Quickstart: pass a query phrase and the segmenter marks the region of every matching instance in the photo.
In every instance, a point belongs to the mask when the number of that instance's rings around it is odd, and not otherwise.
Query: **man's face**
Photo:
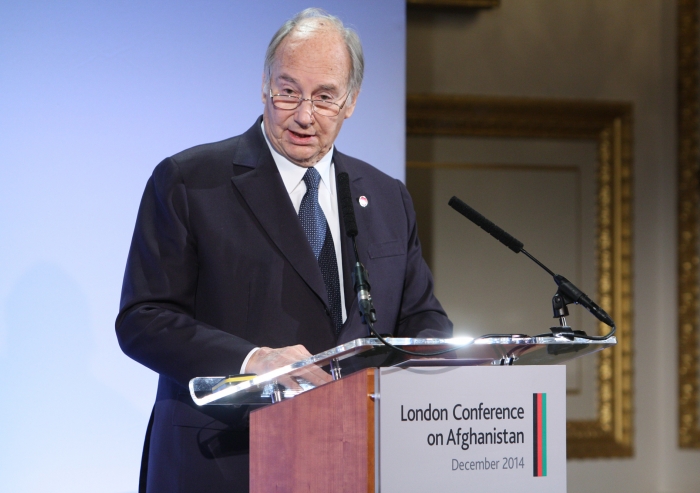
[[[332,30],[316,27],[306,26],[289,34],[278,47],[270,76],[270,88],[273,94],[289,94],[303,98],[320,99],[330,99],[341,105],[348,94],[348,79],[351,63],[345,44],[338,34]],[[286,110],[275,108],[263,83],[264,126],[267,136],[275,150],[297,165],[304,167],[312,167],[329,151],[339,132],[345,119],[353,114],[357,94],[353,94],[337,116],[324,116],[314,112],[310,101],[305,101],[295,110]]]

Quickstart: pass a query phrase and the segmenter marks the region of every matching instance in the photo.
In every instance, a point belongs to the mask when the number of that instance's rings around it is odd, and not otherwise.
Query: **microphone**
[[[510,249],[516,253],[522,252],[552,276],[558,287],[558,292],[564,299],[565,303],[576,303],[584,307],[600,321],[613,328],[611,333],[603,339],[611,336],[614,331],[615,324],[611,317],[578,288],[564,277],[553,272],[523,248],[524,244],[506,232],[458,198],[454,196],[447,202],[451,207],[491,235]],[[586,336],[592,339],[602,339],[597,337]],[[555,310],[555,317],[559,316]]]
[[[366,323],[371,326],[375,323],[377,319],[370,292],[371,288],[368,279],[367,271],[360,261],[356,242],[356,238],[358,231],[350,188],[348,174],[344,172],[337,175],[336,180],[336,186],[347,235],[351,237],[356,261],[353,271],[354,287],[357,296],[360,312]]]
[[[336,184],[341,210],[346,228],[346,234],[354,240],[354,237],[358,235],[358,230],[355,217],[349,182],[349,177],[347,173],[343,172],[336,177]]]
[[[336,181],[336,186],[341,210],[346,228],[346,234],[353,239],[353,245],[355,242],[355,237],[357,236],[358,232],[349,183],[349,175],[345,172],[337,174]]]
[[[585,308],[599,320],[611,327],[614,326],[614,322],[608,314],[573,284],[564,277],[560,275],[555,275],[554,279],[564,297],[569,299],[573,302],[579,304]]]
[[[506,232],[455,196],[453,196],[448,203],[452,208],[467,218],[516,253],[520,253],[524,244]]]
[[[391,350],[410,356],[429,357],[440,355],[454,351],[460,347],[456,348],[451,347],[433,352],[419,352],[407,350],[396,346],[387,340],[373,328],[377,318],[370,292],[371,287],[369,283],[367,271],[361,263],[359,257],[356,240],[358,232],[349,182],[349,175],[343,171],[336,176],[336,187],[347,235],[352,239],[353,246],[356,262],[353,272],[355,293],[356,292],[361,315],[364,323],[368,326],[370,335],[375,337]],[[474,342],[471,341],[461,347],[466,347]]]

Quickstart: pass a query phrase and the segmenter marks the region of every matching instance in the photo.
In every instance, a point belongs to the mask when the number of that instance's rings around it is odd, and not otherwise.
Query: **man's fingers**
[[[246,370],[252,373],[262,374],[287,365],[304,358],[299,356],[297,351],[286,348],[275,349],[263,347],[253,354],[248,363]]]
[[[275,348],[262,347],[252,355],[246,367],[247,372],[260,375],[268,372],[311,357],[312,356],[303,345],[290,346],[292,347]],[[292,372],[292,376],[302,377],[310,383],[315,386],[330,382],[332,379],[329,374],[316,365],[312,365]],[[300,390],[299,384],[288,376],[278,378],[278,382],[289,388]]]
[[[293,372],[293,376],[301,377],[308,381],[313,385],[318,386],[328,382],[332,381],[332,377],[326,372],[316,365],[312,365],[307,367],[297,370]]]
[[[303,390],[296,380],[288,375],[284,375],[277,379],[277,383],[291,390],[300,392]]]

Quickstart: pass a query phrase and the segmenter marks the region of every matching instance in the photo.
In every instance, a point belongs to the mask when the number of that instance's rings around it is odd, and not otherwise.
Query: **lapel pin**
[[[358,200],[361,207],[367,207],[368,203],[368,199],[364,196],[360,196]]]

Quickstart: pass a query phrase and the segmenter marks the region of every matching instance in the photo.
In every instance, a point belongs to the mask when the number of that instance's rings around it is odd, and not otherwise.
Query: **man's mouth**
[[[306,143],[310,141],[312,139],[313,135],[309,135],[296,132],[288,129],[288,131],[291,136],[293,141],[297,143]]]

